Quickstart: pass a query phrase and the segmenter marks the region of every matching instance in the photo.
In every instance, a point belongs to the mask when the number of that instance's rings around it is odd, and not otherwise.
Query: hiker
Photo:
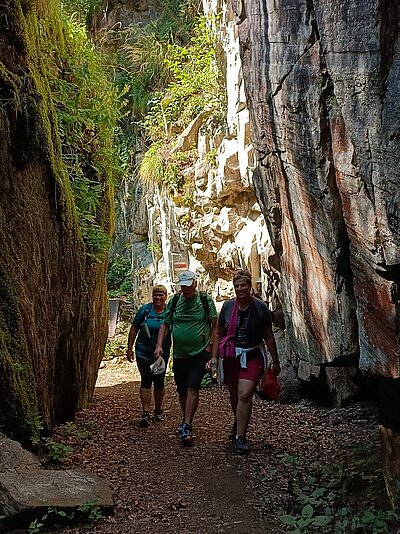
[[[217,322],[217,312],[212,298],[203,292],[199,292],[196,288],[197,284],[194,273],[190,271],[185,271],[179,274],[179,283],[182,291],[169,300],[163,324],[160,328],[155,353],[155,358],[164,353],[162,344],[170,326],[172,325],[173,353],[173,371],[183,417],[178,429],[183,446],[193,446],[192,422],[198,406],[200,386],[206,370],[206,365],[211,355],[211,346]]]
[[[137,366],[141,377],[140,396],[143,413],[138,425],[145,428],[150,425],[151,393],[152,383],[154,387],[154,420],[159,421],[163,420],[162,402],[164,397],[165,372],[170,354],[171,342],[171,335],[167,328],[163,346],[162,359],[158,361],[154,356],[154,352],[160,327],[165,316],[167,291],[163,285],[155,285],[152,290],[152,302],[144,305],[139,309],[132,323],[128,337],[127,357],[128,361],[133,362],[133,345],[136,339],[135,351]]]
[[[233,282],[236,298],[224,302],[219,317],[212,353],[212,359],[222,358],[223,379],[228,388],[230,400],[234,418],[232,429],[228,437],[235,442],[235,447],[238,454],[245,455],[249,454],[250,450],[246,437],[252,406],[252,398],[257,386],[265,371],[266,354],[264,344],[264,340],[271,356],[274,375],[279,375],[280,367],[275,339],[272,330],[272,324],[268,308],[265,303],[252,295],[252,282],[250,272],[243,270],[239,270],[234,273]]]

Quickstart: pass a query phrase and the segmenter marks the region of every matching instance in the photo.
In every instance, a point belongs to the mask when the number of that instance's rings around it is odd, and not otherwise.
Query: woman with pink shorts
[[[272,324],[268,308],[265,303],[251,295],[252,289],[251,275],[248,271],[240,270],[233,275],[233,282],[236,298],[226,301],[223,305],[218,321],[218,326],[213,345],[213,358],[218,359],[218,344],[220,339],[227,335],[229,323],[232,313],[237,313],[235,332],[235,347],[236,357],[223,358],[224,381],[229,390],[230,402],[235,420],[228,438],[235,442],[235,447],[238,454],[247,455],[250,451],[246,438],[246,434],[251,414],[252,400],[256,388],[264,373],[265,368],[264,364],[263,345],[265,341],[272,358],[274,373],[279,374],[280,368],[275,340],[272,330]]]

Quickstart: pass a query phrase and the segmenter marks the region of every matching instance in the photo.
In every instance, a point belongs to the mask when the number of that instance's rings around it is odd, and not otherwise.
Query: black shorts
[[[165,372],[161,374],[155,374],[151,373],[150,369],[150,365],[155,362],[140,358],[136,358],[137,365],[139,372],[141,376],[141,389],[151,389],[153,383],[155,390],[160,390],[164,389],[165,383]]]
[[[173,372],[178,394],[182,395],[186,394],[188,388],[196,390],[200,389],[202,380],[206,371],[206,364],[211,356],[209,352],[203,350],[203,352],[195,356],[187,358],[173,358]]]

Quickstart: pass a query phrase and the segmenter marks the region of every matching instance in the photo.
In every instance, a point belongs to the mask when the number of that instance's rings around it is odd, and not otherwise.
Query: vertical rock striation
[[[399,354],[400,315],[399,296],[400,270],[400,228],[399,215],[400,185],[398,174],[400,151],[399,125],[400,41],[399,37],[400,7],[398,3],[381,0],[312,1],[286,0],[232,0],[239,31],[247,99],[251,115],[252,137],[260,165],[256,174],[256,186],[278,258],[287,336],[293,359],[306,377],[316,364],[351,367],[359,360],[360,369],[386,378],[381,401],[381,419],[388,428],[399,431],[399,416],[393,413],[393,400],[400,401],[398,380],[400,373]]]

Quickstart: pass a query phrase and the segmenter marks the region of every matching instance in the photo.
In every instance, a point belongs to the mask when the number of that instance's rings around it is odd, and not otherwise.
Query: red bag
[[[276,373],[273,370],[271,366],[265,374],[262,380],[261,385],[262,391],[266,397],[270,400],[277,401],[280,395],[281,387],[278,381]]]
[[[236,355],[235,345],[236,325],[238,314],[238,305],[236,299],[235,299],[232,310],[228,325],[227,335],[223,337],[219,340],[219,355],[222,359],[227,358],[234,358]]]

